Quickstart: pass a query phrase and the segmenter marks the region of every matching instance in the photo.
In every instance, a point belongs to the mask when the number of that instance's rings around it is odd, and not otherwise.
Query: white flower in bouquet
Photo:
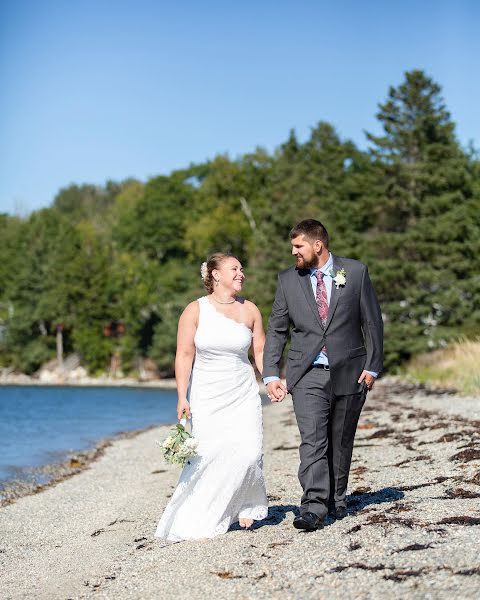
[[[170,449],[174,446],[175,442],[175,437],[171,435],[169,435],[163,442],[160,446],[164,449]]]
[[[197,454],[198,441],[187,431],[182,423],[179,423],[168,437],[160,444],[159,444],[166,461],[171,464],[177,464],[184,466],[189,459]]]
[[[192,450],[196,450],[198,446],[198,442],[195,438],[191,437],[187,439],[186,439],[184,443],[184,446],[189,449]]]

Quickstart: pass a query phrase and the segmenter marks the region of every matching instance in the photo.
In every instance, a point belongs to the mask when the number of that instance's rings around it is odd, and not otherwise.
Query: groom
[[[383,324],[380,308],[366,266],[356,260],[334,256],[329,251],[328,232],[319,221],[307,219],[295,226],[290,233],[292,252],[297,264],[279,274],[276,295],[270,316],[264,353],[263,376],[271,401],[282,401],[288,390],[292,395],[295,414],[301,437],[299,479],[303,492],[299,514],[292,522],[296,528],[310,531],[321,528],[328,512],[340,520],[347,515],[346,491],[357,424],[368,390],[372,389],[375,379],[382,368],[383,342]],[[291,326],[291,347],[288,353],[285,388],[279,378],[279,365]]]

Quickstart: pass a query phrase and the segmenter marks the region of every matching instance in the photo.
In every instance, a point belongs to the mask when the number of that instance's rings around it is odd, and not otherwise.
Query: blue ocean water
[[[70,452],[92,447],[98,439],[124,431],[129,431],[155,424],[172,423],[176,421],[176,391],[146,388],[29,386],[0,386],[0,488],[3,481],[20,478],[28,473],[31,468],[54,462],[64,457]]]

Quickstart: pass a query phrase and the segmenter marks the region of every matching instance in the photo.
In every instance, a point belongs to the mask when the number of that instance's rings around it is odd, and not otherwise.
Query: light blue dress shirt
[[[330,304],[331,293],[332,291],[333,279],[330,272],[333,270],[333,260],[332,255],[330,252],[327,262],[319,270],[325,274],[323,280],[325,284],[328,303]],[[310,268],[310,278],[314,297],[316,297],[317,283],[317,278],[316,276],[317,268]],[[327,355],[321,351],[315,358],[312,365],[324,364],[325,365],[329,364]],[[272,381],[280,380],[278,376],[270,376],[263,379],[265,385]],[[378,373],[370,371],[366,372],[377,378]]]

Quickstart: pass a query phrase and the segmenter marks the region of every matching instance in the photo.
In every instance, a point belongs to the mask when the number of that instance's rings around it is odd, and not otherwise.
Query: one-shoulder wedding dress
[[[199,322],[194,340],[196,351],[189,392],[189,399],[192,416],[192,434],[198,441],[197,455],[190,460],[181,473],[178,485],[159,522],[155,536],[174,541],[213,537],[226,532],[230,526],[241,518],[260,520],[268,516],[267,500],[262,465],[262,410],[258,386],[248,356],[253,334],[246,325],[225,316],[216,309],[206,296],[199,301]]]

